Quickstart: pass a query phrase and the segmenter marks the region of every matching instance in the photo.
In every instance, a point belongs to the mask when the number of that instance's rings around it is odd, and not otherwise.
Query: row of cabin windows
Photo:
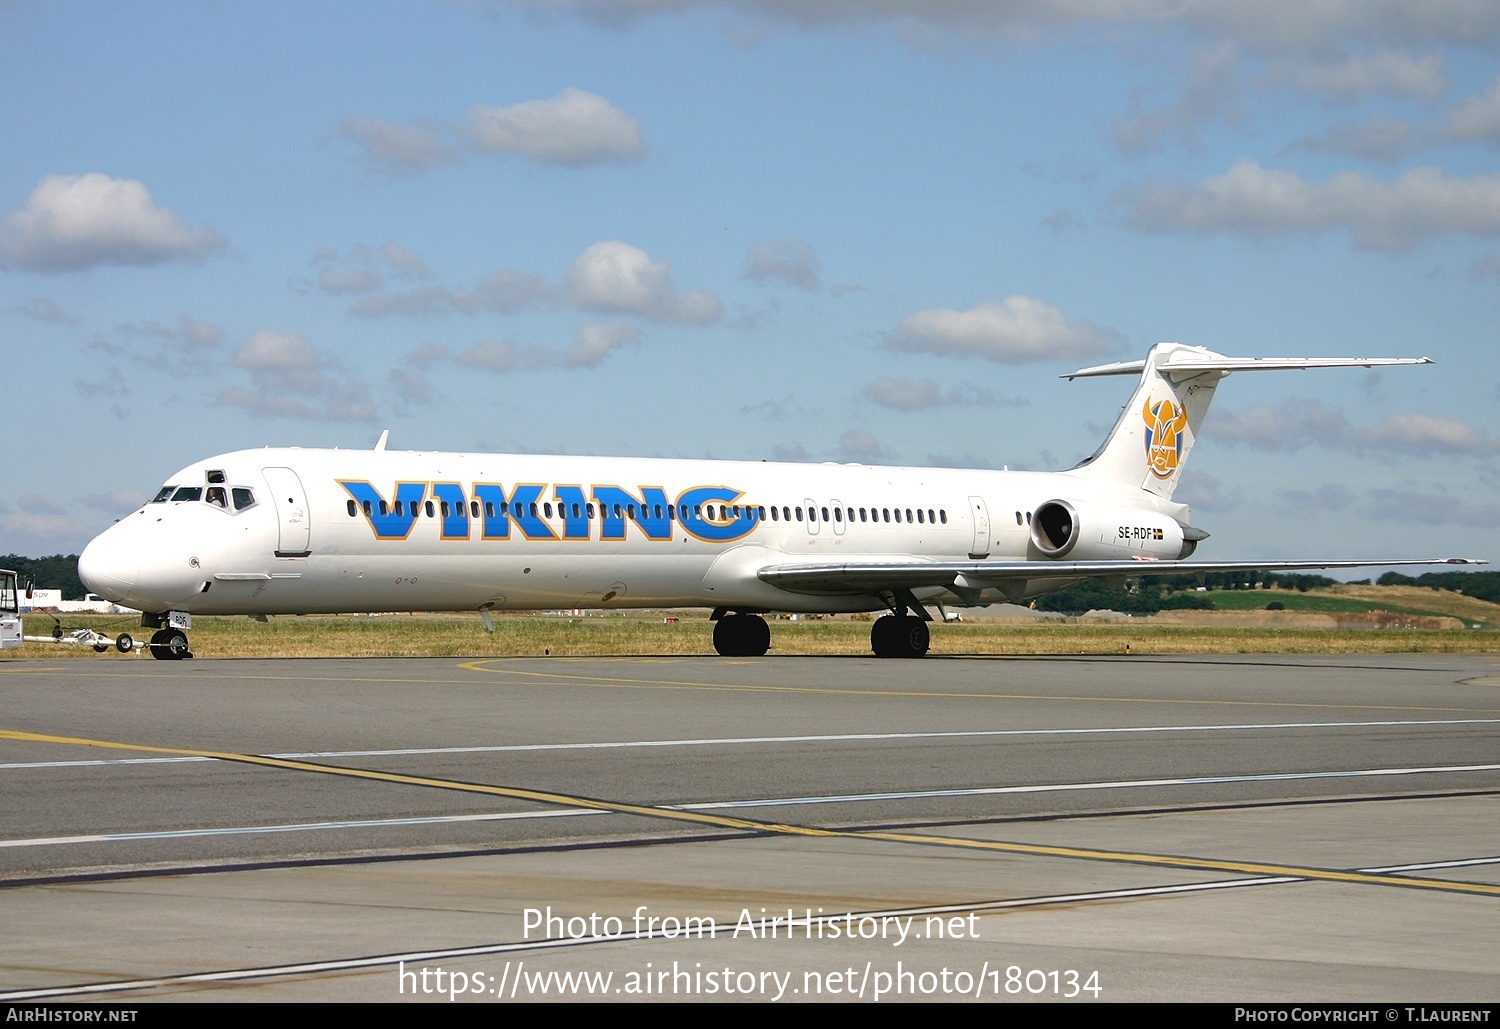
[[[891,523],[948,524],[945,509],[903,509],[897,508],[830,508],[771,506],[768,513],[771,521],[792,521],[794,511],[796,521],[821,521]],[[641,505],[616,503],[612,510],[614,518],[683,520],[689,517],[688,505]],[[745,517],[752,521],[766,521],[768,512],[765,506],[709,504],[692,506],[692,517],[731,521]],[[501,505],[502,513],[520,517],[554,517],[554,505],[550,502],[516,502]],[[449,517],[455,512],[447,500],[425,500],[420,508],[413,506],[412,515],[423,513],[429,518]],[[368,517],[375,516],[375,502],[349,499],[347,503],[348,516],[355,517],[362,511]],[[380,500],[378,504],[379,515],[402,517],[407,513],[404,502]],[[572,519],[596,517],[595,504],[572,503],[571,510]],[[495,518],[497,513],[495,502],[487,501],[482,504],[485,518]],[[480,518],[481,502],[472,499],[469,503],[469,517]],[[558,502],[555,515],[565,518],[569,516],[567,505]]]
[[[229,510],[231,503],[235,512],[244,510],[254,506],[256,502],[253,491],[245,487],[229,487],[221,485],[199,486],[180,486],[168,485],[163,487],[153,499],[151,503],[178,502],[203,502],[221,509]]]

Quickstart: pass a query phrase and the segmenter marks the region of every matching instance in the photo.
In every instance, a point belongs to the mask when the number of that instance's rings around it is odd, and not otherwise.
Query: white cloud
[[[390,241],[376,247],[361,243],[351,247],[348,253],[342,255],[334,248],[322,247],[308,263],[320,268],[314,283],[324,292],[337,295],[367,293],[385,287],[387,273],[407,282],[432,278],[431,271],[419,255]],[[294,280],[292,288],[298,288],[298,280]]]
[[[1500,76],[1482,93],[1459,101],[1450,112],[1443,134],[1450,139],[1464,141],[1479,140],[1500,144]]]
[[[161,339],[179,348],[190,350],[210,350],[220,348],[224,335],[222,328],[212,323],[183,314],[175,326],[170,327],[154,321],[117,325],[115,331],[125,335]]]
[[[340,131],[358,145],[369,162],[401,172],[409,173],[455,163],[462,157],[462,151],[451,141],[451,129],[435,122],[424,120],[405,125],[393,124],[376,118],[343,117],[339,125]]]
[[[232,388],[221,392],[218,398],[220,404],[240,407],[256,417],[281,417],[328,421],[371,421],[377,413],[366,384],[354,379],[339,380],[326,373],[335,363],[324,357],[302,334],[260,330],[234,356],[233,365],[250,372],[254,389]]]
[[[611,353],[623,346],[635,344],[640,340],[640,331],[627,323],[615,321],[582,326],[578,331],[576,344],[561,355],[562,362],[569,367],[596,367]]]
[[[468,112],[467,133],[474,148],[483,153],[505,153],[526,157],[544,164],[577,167],[611,161],[635,161],[647,154],[639,121],[597,95],[569,87],[550,100],[533,100],[506,107],[473,106]]]
[[[82,397],[88,399],[129,395],[130,391],[118,369],[112,367],[105,370],[103,377],[97,380],[87,380],[80,378],[74,380],[75,391]]]
[[[1237,487],[1226,484],[1223,480],[1194,468],[1184,473],[1181,482],[1174,494],[1174,501],[1186,504],[1193,508],[1210,511],[1224,512],[1238,508],[1242,502],[1242,491]]]
[[[538,347],[522,348],[510,343],[487,339],[452,359],[462,366],[504,373],[517,370],[541,367],[553,362],[554,356],[544,348]]]
[[[1130,112],[1115,119],[1112,142],[1126,153],[1139,154],[1156,150],[1166,137],[1176,137],[1186,144],[1197,145],[1197,127],[1208,121],[1222,119],[1234,123],[1242,120],[1243,114],[1234,104],[1239,91],[1234,77],[1238,55],[1232,46],[1220,45],[1202,51],[1194,56],[1180,96],[1172,102],[1156,107],[1147,106],[1142,95],[1133,96]]]
[[[1005,3],[988,0],[510,0],[516,6],[550,16],[565,12],[617,27],[647,16],[703,9],[731,10],[808,27],[890,26],[912,38],[938,31],[973,40],[1003,37],[1032,41],[1062,29],[1134,27],[1160,34],[1181,28],[1216,36],[1228,36],[1267,47],[1299,47],[1360,41],[1399,44],[1446,41],[1479,47],[1500,33],[1500,10],[1488,0],[1426,0],[1417,4],[1400,0],[1255,0],[1174,0],[1030,0],[1024,3]]]
[[[911,411],[940,406],[956,406],[965,405],[984,406],[1002,403],[1009,405],[1022,405],[1025,400],[1001,399],[991,391],[968,384],[950,387],[946,394],[933,379],[920,379],[884,377],[867,383],[861,390],[862,395],[880,406],[896,410]]]
[[[579,308],[608,313],[635,314],[653,321],[705,325],[722,318],[723,306],[715,295],[707,291],[679,292],[671,282],[671,265],[669,261],[653,261],[645,251],[616,239],[593,244],[577,258],[567,274],[570,298]]]
[[[156,206],[147,188],[139,181],[113,178],[98,172],[79,176],[52,175],[44,178],[31,194],[25,208],[8,213],[0,240],[0,264],[30,271],[51,273],[77,270],[100,265],[152,265],[179,259],[198,260],[224,248],[227,241],[212,225],[190,230],[173,211]]]
[[[1389,415],[1375,426],[1356,430],[1351,434],[1351,441],[1358,448],[1383,452],[1397,451],[1420,456],[1439,455],[1481,455],[1500,452],[1500,442],[1490,437],[1488,433],[1461,420],[1413,412]]]
[[[379,293],[364,297],[351,306],[350,313],[356,316],[372,318],[395,317],[431,318],[459,313],[472,315],[483,312],[510,313],[554,300],[559,292],[556,287],[538,275],[506,269],[480,279],[471,290],[434,285],[416,287],[410,290]]]
[[[1275,69],[1271,74],[1272,81],[1284,81],[1299,88],[1334,98],[1351,101],[1377,95],[1413,97],[1430,102],[1439,100],[1448,87],[1442,56],[1434,53],[1416,57],[1400,50],[1386,50],[1373,53],[1349,55],[1340,60],[1316,62]]]
[[[762,284],[773,281],[815,293],[820,287],[821,262],[812,247],[804,241],[789,237],[751,247],[748,252],[742,278]]]
[[[50,298],[42,296],[28,297],[26,304],[10,307],[10,311],[38,321],[55,324],[78,325],[81,320],[66,311]]]
[[[106,493],[91,494],[78,498],[78,503],[86,507],[117,515],[129,513],[141,507],[147,500],[147,496],[134,489],[123,488]]]
[[[1242,445],[1262,450],[1294,452],[1310,445],[1359,453],[1396,454],[1423,457],[1449,455],[1484,456],[1500,452],[1500,443],[1485,431],[1461,420],[1415,412],[1392,414],[1372,426],[1352,427],[1343,413],[1325,408],[1317,399],[1291,398],[1275,409],[1262,406],[1236,411],[1215,410],[1207,419],[1203,431],[1216,442],[1232,446]]]
[[[866,463],[879,463],[888,459],[890,455],[888,449],[882,446],[875,435],[863,429],[850,429],[842,434],[839,441],[838,452],[839,459],[843,461]]]
[[[1425,492],[1373,489],[1369,492],[1371,516],[1378,520],[1410,523],[1428,527],[1447,524],[1461,525],[1492,530],[1500,524],[1500,504],[1483,504],[1456,498],[1442,492]]]
[[[898,350],[960,356],[979,356],[1001,362],[1012,363],[1068,357],[1086,357],[1105,352],[1107,332],[1091,322],[1070,322],[1061,310],[1043,301],[1015,294],[999,302],[983,302],[965,311],[944,308],[919,310],[900,321],[888,344]]]
[[[603,163],[638,161],[648,153],[638,120],[596,94],[569,87],[551,99],[528,101],[504,107],[472,106],[461,123],[423,119],[402,125],[375,118],[346,117],[340,121],[340,131],[360,148],[366,160],[403,174],[456,163],[468,154],[509,154],[547,165],[581,167]]]
[[[1289,398],[1276,409],[1260,406],[1239,410],[1214,409],[1205,420],[1202,434],[1217,443],[1233,446],[1241,445],[1263,450],[1294,452],[1311,445],[1341,447],[1347,445],[1349,423],[1343,413],[1327,409],[1316,399]]]
[[[1422,145],[1427,134],[1421,127],[1409,121],[1378,115],[1361,121],[1337,123],[1321,136],[1308,136],[1286,147],[1285,152],[1306,152],[1345,155],[1373,161],[1394,162]]]
[[[1116,194],[1130,224],[1144,231],[1224,232],[1260,237],[1281,233],[1305,233],[1338,229],[1349,231],[1358,247],[1395,253],[1404,252],[1428,237],[1461,233],[1482,236],[1500,235],[1500,175],[1453,178],[1434,166],[1410,170],[1391,183],[1377,181],[1361,173],[1345,172],[1317,184],[1293,172],[1264,169],[1252,159],[1242,158],[1225,173],[1193,185],[1167,183],[1141,184]]]

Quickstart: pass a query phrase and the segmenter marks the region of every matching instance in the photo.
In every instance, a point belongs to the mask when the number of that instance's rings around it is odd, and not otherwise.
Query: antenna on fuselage
[[[376,451],[382,451],[386,450],[388,440],[390,433],[390,429],[384,429],[381,434],[373,449]]]

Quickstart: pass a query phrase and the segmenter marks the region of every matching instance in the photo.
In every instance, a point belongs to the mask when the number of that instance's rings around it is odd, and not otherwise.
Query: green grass
[[[711,655],[711,625],[703,614],[685,615],[670,624],[659,614],[572,618],[524,614],[495,617],[496,634],[485,633],[477,616],[402,615],[379,617],[341,616],[276,617],[263,624],[244,618],[197,617],[188,636],[198,657],[315,657],[416,656],[465,657],[636,655]],[[1291,653],[1500,652],[1500,630],[1324,629],[1153,624],[1149,618],[1104,624],[1065,621],[973,622],[931,626],[933,655]],[[869,655],[869,622],[842,617],[835,619],[772,622],[772,655]],[[3,653],[6,659],[151,660],[115,654],[95,655],[88,647],[30,644]],[[63,620],[66,627],[90,626],[111,636],[126,630],[139,639],[150,637],[129,618],[79,615]],[[51,619],[26,616],[27,633],[50,633]]]
[[[1362,613],[1379,610],[1403,614],[1442,617],[1446,612],[1424,608],[1380,604],[1356,598],[1341,597],[1312,593],[1305,594],[1285,591],[1247,590],[1215,590],[1206,594],[1213,603],[1216,610],[1231,611],[1265,610],[1267,605],[1273,601],[1282,603],[1287,611],[1301,611],[1323,613],[1339,613],[1343,612]]]

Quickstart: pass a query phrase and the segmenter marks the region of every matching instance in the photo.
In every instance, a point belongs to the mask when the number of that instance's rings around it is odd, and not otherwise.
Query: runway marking
[[[1351,884],[1378,885],[1500,897],[1500,885],[1254,862],[1241,862],[1183,856],[1020,843],[882,830],[841,830],[741,818],[704,812],[621,802],[532,789],[491,785],[236,753],[164,747],[42,734],[0,729],[0,738],[42,743],[73,745],[185,756],[197,756],[288,770],[309,772],[525,800],[556,807],[588,809],[751,832],[832,839],[856,839],[1035,856],[1067,858],[1256,875],[1287,876]]]
[[[762,692],[825,695],[994,700],[1080,701],[1097,703],[1172,704],[1202,706],[1259,707],[1329,710],[1376,710],[1493,715],[1500,714],[1500,708],[1439,707],[1410,705],[1343,704],[1284,701],[1262,701],[987,693],[898,690],[874,690],[803,686],[737,684],[693,681],[639,679],[487,667],[495,662],[514,660],[509,658],[489,658],[459,663],[459,669],[493,675],[511,675],[564,680],[600,688],[687,689],[727,692]],[[450,685],[473,684],[470,679],[393,678],[350,676],[297,676],[216,673],[215,680],[248,680],[282,682],[349,682],[393,684]],[[172,672],[136,672],[136,677],[175,678]],[[604,658],[559,658],[550,660],[600,661]]]
[[[659,805],[665,811],[708,811],[768,807],[863,803],[902,799],[917,800],[981,796],[1100,791],[1166,786],[1211,785],[1284,780],[1350,778],[1500,770],[1500,764],[1379,769],[1313,773],[1273,773],[1230,776],[1049,784],[779,798]],[[164,839],[409,826],[413,825],[542,819],[566,816],[602,814],[610,812],[577,808],[562,808],[553,810],[451,815],[414,816],[388,819],[342,820],[289,824],[142,831],[41,838],[0,839],[0,849]],[[169,759],[211,761],[207,758]]]
[[[697,689],[709,691],[789,693],[886,697],[1005,700],[1079,701],[1101,703],[1173,704],[1242,707],[1279,707],[1327,710],[1372,710],[1417,711],[1480,714],[1500,714],[1500,709],[1482,708],[1436,707],[1413,705],[1343,704],[1278,701],[1201,700],[1192,699],[957,692],[878,690],[798,686],[735,684],[690,681],[642,679],[485,667],[497,658],[459,663],[459,667],[470,671],[572,681],[601,688],[672,689]]]
[[[513,953],[526,953],[618,943],[622,940],[602,936],[519,941],[299,963],[244,968],[143,979],[121,980],[0,992],[0,1003],[93,995],[203,983],[232,982],[363,970],[385,967]],[[869,911],[824,913],[807,919],[794,919],[794,925],[831,924],[851,918],[918,918],[995,913],[1032,908],[1093,903],[1293,883],[1301,880],[1292,877],[1256,878],[1094,891],[1090,892]],[[630,940],[667,938],[667,930],[650,929],[631,933]],[[1499,858],[1485,858],[1473,863],[1495,863]],[[1428,866],[1396,866],[1415,869]]]
[[[1423,719],[1419,720],[1226,724],[1000,730],[972,730],[890,733],[863,733],[810,735],[568,743],[274,753],[269,757],[293,759],[444,755],[451,754],[721,746],[785,743],[863,742],[893,740],[1201,732],[1306,729],[1437,726],[1500,724],[1500,719]],[[212,759],[199,757],[169,757],[0,763],[0,770],[207,762]]]

